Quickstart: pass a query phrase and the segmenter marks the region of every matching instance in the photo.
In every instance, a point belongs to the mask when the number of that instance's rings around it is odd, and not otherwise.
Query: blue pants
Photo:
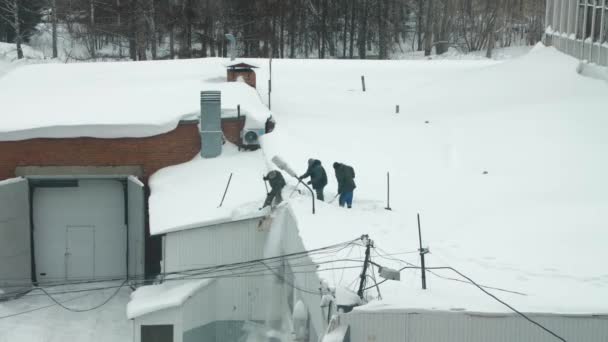
[[[350,192],[344,192],[340,194],[339,200],[339,204],[342,208],[346,204],[348,208],[351,208],[352,206],[353,197],[353,193],[352,191]]]

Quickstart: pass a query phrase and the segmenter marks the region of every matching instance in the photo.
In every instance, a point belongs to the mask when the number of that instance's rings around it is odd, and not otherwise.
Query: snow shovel
[[[312,199],[312,213],[315,214],[315,198],[314,191],[308,185],[304,183],[299,179],[297,174],[291,169],[287,163],[278,156],[274,156],[271,160],[278,168],[284,171],[291,176],[297,179],[299,183],[298,184],[302,183],[301,184],[310,191]]]
[[[339,193],[335,195],[331,200],[326,203],[330,204],[333,203],[339,196],[340,195]]]

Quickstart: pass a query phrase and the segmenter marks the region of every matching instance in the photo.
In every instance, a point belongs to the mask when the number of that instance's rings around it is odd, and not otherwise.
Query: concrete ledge
[[[143,167],[136,165],[130,166],[20,166],[15,168],[15,175],[25,177],[38,176],[105,176],[132,175],[138,177],[143,177]]]

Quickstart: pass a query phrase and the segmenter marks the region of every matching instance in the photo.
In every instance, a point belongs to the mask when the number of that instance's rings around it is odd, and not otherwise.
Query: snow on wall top
[[[131,294],[131,299],[128,304],[126,310],[128,319],[132,319],[154,312],[166,309],[177,307],[181,305],[190,297],[202,289],[210,285],[214,281],[211,279],[205,279],[201,280],[170,280],[158,285],[143,286],[139,288]]]
[[[273,78],[278,85],[273,91],[273,110],[280,125],[262,141],[266,157],[279,155],[294,168],[304,168],[309,157],[321,159],[330,179],[324,195],[330,200],[337,192],[331,164],[336,160],[355,167],[357,186],[353,209],[318,203],[316,215],[310,215],[310,197],[291,200],[305,249],[313,249],[350,240],[366,233],[377,243],[371,258],[381,265],[397,269],[419,263],[416,213],[421,212],[423,244],[431,248],[426,260],[429,266],[452,266],[483,285],[513,291],[489,290],[522,311],[577,314],[608,313],[608,274],[605,270],[608,208],[606,200],[608,165],[602,157],[608,144],[608,84],[577,74],[578,61],[551,48],[538,47],[523,57],[498,64],[485,62],[421,61],[364,62],[276,61],[273,65]],[[388,281],[379,286],[383,300],[375,300],[376,289],[366,291],[372,302],[356,310],[389,310],[416,309],[506,313],[508,310],[469,284],[448,279],[463,279],[448,269],[427,274],[429,291],[420,290],[420,271],[404,269],[401,282]],[[319,272],[321,277],[336,286],[346,286],[355,291],[360,268]],[[363,247],[346,248],[337,258],[363,260]],[[391,171],[391,211],[386,211],[386,171]],[[359,75],[366,74],[367,92],[361,92]],[[401,114],[395,114],[395,104],[401,104]]]
[[[181,119],[198,118],[200,111],[200,90],[222,90],[227,109],[231,110],[240,104],[248,119],[253,118],[247,125],[260,126],[271,113],[262,104],[256,91],[241,83],[221,84],[226,81],[225,68],[222,64],[223,59],[199,59],[195,60],[135,62],[57,64],[43,64],[20,67],[0,79],[0,110],[2,114],[0,125],[0,140],[18,140],[41,137],[59,138],[84,136],[103,138],[151,136],[167,132],[175,128]]]
[[[220,156],[216,158],[204,159],[198,156],[190,162],[162,169],[155,173],[149,180],[151,191],[149,202],[150,230],[152,235],[164,234],[169,232],[212,225],[230,221],[259,217],[267,214],[267,210],[258,210],[265,198],[265,193],[262,177],[267,171],[267,166],[261,150],[250,152],[239,152],[234,145],[226,143]],[[223,205],[219,207],[231,173],[233,174]]]

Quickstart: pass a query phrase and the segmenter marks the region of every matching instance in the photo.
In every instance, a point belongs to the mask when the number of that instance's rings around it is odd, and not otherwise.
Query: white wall
[[[164,247],[163,268],[164,272],[186,271],[209,266],[228,264],[265,258],[264,253],[270,227],[259,218],[221,224],[202,228],[169,233],[164,236]],[[282,312],[281,307],[285,302],[282,292],[282,284],[269,272],[264,276],[253,277],[249,275],[235,276],[250,269],[240,269],[220,275],[228,277],[218,279],[208,288],[204,289],[188,300],[184,307],[184,327],[185,331],[207,324],[212,320],[248,320],[265,321],[280,320]],[[197,276],[199,277],[218,276],[218,273]],[[261,269],[259,264],[257,270]]]
[[[141,325],[167,325],[172,324],[174,325],[173,334],[174,342],[182,342],[182,309],[181,307],[177,308],[172,308],[163,310],[138,317],[134,319],[134,324],[133,341],[137,342],[141,341]]]
[[[354,311],[341,317],[341,322],[349,324],[351,331],[351,342],[359,342],[380,341],[384,342],[417,341],[452,342],[551,342],[558,341],[555,337],[547,333],[518,316],[513,314],[502,314],[498,315],[423,311],[413,311],[407,312],[360,312]],[[535,314],[530,316],[569,341],[584,342],[605,342],[608,335],[607,317],[566,316]]]
[[[251,219],[200,228],[168,233],[165,237],[165,254],[163,258],[164,272],[173,272],[215,265],[232,263],[263,258],[265,242],[268,234],[267,228],[262,228],[262,219]]]

